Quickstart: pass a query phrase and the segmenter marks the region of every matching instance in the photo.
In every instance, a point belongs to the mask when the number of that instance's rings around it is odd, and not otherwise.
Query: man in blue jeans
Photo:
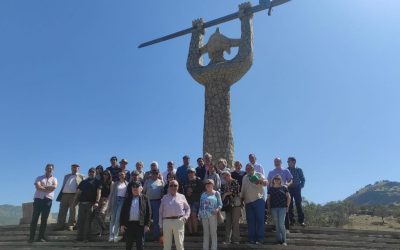
[[[287,163],[288,161],[288,169],[292,175],[293,176],[293,180],[292,185],[289,186],[289,191],[291,198],[291,202],[289,208],[289,215],[290,225],[294,225],[296,221],[294,217],[294,211],[293,200],[294,200],[296,207],[298,219],[298,223],[302,226],[304,227],[305,226],[304,219],[304,215],[302,205],[302,200],[301,191],[305,184],[305,178],[303,172],[301,168],[296,167],[296,159],[293,157],[289,157]]]
[[[161,175],[159,170],[152,170],[150,173],[150,177],[146,180],[143,189],[143,193],[146,195],[150,202],[151,212],[152,225],[150,233],[151,233],[151,240],[158,241],[160,237],[159,218],[159,213],[158,213],[160,206],[164,190],[164,182],[160,179]],[[150,239],[147,236],[146,239]]]
[[[39,216],[41,216],[41,223],[38,236],[37,241],[44,242],[48,241],[45,237],[45,232],[47,225],[47,221],[50,211],[52,205],[52,201],[54,197],[54,191],[57,186],[57,179],[53,176],[54,166],[53,164],[47,164],[45,168],[45,175],[37,177],[34,184],[36,189],[34,196],[33,211],[32,218],[30,226],[30,236],[28,242],[31,243],[34,241]]]
[[[264,186],[268,186],[268,182],[262,174],[254,171],[254,167],[250,162],[246,166],[247,175],[243,177],[242,185],[241,194],[240,196],[245,205],[246,213],[246,218],[248,226],[248,236],[250,244],[263,244],[265,234],[264,227],[265,229],[264,218],[265,203],[264,198]]]

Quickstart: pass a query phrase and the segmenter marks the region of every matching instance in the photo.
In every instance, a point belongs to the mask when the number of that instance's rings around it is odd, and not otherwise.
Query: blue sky
[[[71,163],[79,163],[84,174],[91,167],[100,164],[107,166],[112,155],[129,159],[131,169],[137,160],[143,160],[148,170],[150,161],[157,160],[164,169],[168,159],[180,163],[184,154],[191,154],[193,162],[202,152],[202,138],[204,103],[204,89],[190,77],[185,66],[190,36],[186,36],[144,49],[136,48],[140,43],[190,26],[193,18],[202,17],[207,20],[236,11],[240,1],[207,0],[201,1],[27,1],[1,0],[0,5],[0,105],[0,154],[1,160],[0,203],[19,204],[32,200],[34,178],[42,173],[46,162],[55,163],[58,180],[69,171]],[[400,77],[400,2],[396,0],[375,1],[371,0],[336,1],[297,0],[275,9],[271,18],[262,12],[254,17],[254,63],[250,71],[231,90],[232,119],[235,144],[235,158],[245,163],[250,152],[254,152],[267,172],[272,169],[274,156],[296,156],[305,173],[307,181],[303,194],[308,199],[320,203],[343,199],[361,187],[382,179],[399,181],[400,123],[399,109]],[[239,21],[219,26],[222,33],[229,37],[240,37]],[[216,28],[210,28],[207,34],[212,34]]]

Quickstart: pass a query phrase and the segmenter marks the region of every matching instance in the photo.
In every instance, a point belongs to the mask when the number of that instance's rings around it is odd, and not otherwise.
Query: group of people
[[[106,216],[110,218],[108,237],[109,242],[117,242],[122,239],[126,242],[126,249],[131,249],[135,241],[137,249],[143,249],[145,241],[158,240],[162,237],[165,250],[171,249],[173,238],[177,249],[184,249],[184,233],[191,235],[198,234],[200,221],[203,229],[203,249],[217,249],[217,225],[224,222],[226,231],[223,244],[239,244],[240,238],[239,226],[241,219],[248,224],[248,242],[252,244],[262,244],[265,236],[265,214],[266,208],[272,215],[276,228],[276,239],[278,244],[286,245],[286,233],[290,225],[295,225],[294,204],[297,210],[297,221],[301,226],[305,226],[302,208],[301,190],[304,186],[305,180],[302,169],[296,167],[296,158],[288,157],[288,168],[282,168],[281,158],[274,158],[274,168],[265,176],[263,167],[257,162],[254,154],[249,154],[249,161],[243,171],[241,162],[235,161],[231,169],[226,159],[220,159],[214,164],[211,154],[205,153],[203,157],[197,158],[197,168],[191,167],[189,155],[183,156],[183,165],[176,169],[173,161],[168,161],[166,171],[161,173],[157,161],[151,162],[149,171],[145,172],[143,162],[136,162],[135,169],[130,172],[127,168],[128,162],[125,158],[120,161],[114,156],[110,158],[111,166],[105,169],[101,165],[89,169],[87,179],[79,172],[80,166],[76,164],[71,164],[71,173],[64,176],[61,188],[56,200],[60,202],[56,230],[77,230],[77,241],[88,241],[93,223],[97,229],[99,238],[106,233]],[[38,219],[41,214],[41,223],[37,240],[47,242],[45,235],[47,220],[58,183],[53,174],[54,164],[47,164],[44,175],[37,177],[35,181],[34,209],[31,224],[29,241],[34,242]],[[76,222],[76,206],[80,206]],[[68,210],[70,216],[66,222]]]

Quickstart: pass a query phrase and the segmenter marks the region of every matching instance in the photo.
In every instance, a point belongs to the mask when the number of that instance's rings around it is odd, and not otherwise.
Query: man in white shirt
[[[251,153],[250,155],[249,153],[249,161],[254,167],[254,171],[260,173],[265,176],[263,166],[261,165],[257,162],[256,163],[256,158],[255,154]]]
[[[36,190],[34,196],[33,211],[32,218],[30,226],[30,236],[28,242],[31,243],[34,241],[38,219],[41,215],[41,223],[38,237],[37,241],[44,242],[48,241],[44,235],[47,225],[47,220],[51,209],[52,201],[54,197],[54,191],[57,186],[57,179],[53,176],[54,166],[53,164],[47,164],[45,170],[45,175],[37,177],[34,183]]]
[[[79,173],[80,166],[77,164],[71,164],[71,173],[64,176],[62,187],[57,199],[60,203],[59,211],[58,216],[56,230],[64,230],[65,226],[65,222],[68,210],[69,210],[68,230],[72,231],[76,223],[76,208],[72,206],[73,201],[77,188],[80,183],[85,177]]]

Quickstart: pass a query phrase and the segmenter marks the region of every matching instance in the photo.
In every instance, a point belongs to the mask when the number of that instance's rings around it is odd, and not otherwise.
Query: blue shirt
[[[270,171],[267,178],[270,183],[271,183],[273,178],[279,174],[282,179],[282,185],[284,185],[288,182],[289,182],[294,178],[288,169],[279,169],[275,168],[275,169]]]
[[[188,180],[188,169],[192,167],[189,166],[183,165],[179,167],[176,172],[176,176],[180,186],[185,186],[187,184]]]
[[[203,192],[203,193],[200,198],[199,217],[202,219],[206,219],[214,215],[213,211],[218,208],[219,209],[223,208],[222,207],[222,202],[220,194],[218,191],[215,191],[214,194],[210,195],[206,192]]]

